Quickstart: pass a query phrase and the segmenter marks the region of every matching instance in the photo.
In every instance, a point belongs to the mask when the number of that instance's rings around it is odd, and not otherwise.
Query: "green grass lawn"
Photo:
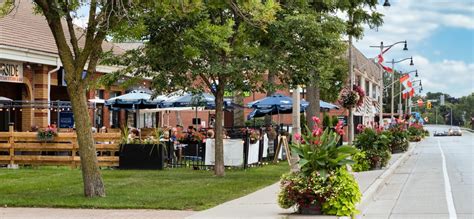
[[[7,169],[0,169],[0,206],[64,207],[71,208],[139,208],[193,210],[203,210],[250,193],[278,181],[281,174],[290,170],[286,161],[276,165],[271,165],[243,170],[228,170],[224,178],[214,177],[212,171],[194,170],[185,168],[175,169],[168,169],[161,171],[135,170],[102,170],[103,177],[106,185],[107,198],[87,198],[83,197],[81,171],[72,169],[51,167],[20,169],[15,170]]]

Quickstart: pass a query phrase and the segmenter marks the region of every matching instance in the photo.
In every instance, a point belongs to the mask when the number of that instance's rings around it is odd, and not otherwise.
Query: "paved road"
[[[474,219],[474,134],[464,131],[463,137],[430,137],[417,145],[413,154],[407,161],[398,167],[393,175],[382,189],[378,191],[374,199],[362,213],[361,218],[375,218],[379,219],[390,218],[464,218]],[[436,130],[447,130],[448,126],[427,126],[431,133]]]

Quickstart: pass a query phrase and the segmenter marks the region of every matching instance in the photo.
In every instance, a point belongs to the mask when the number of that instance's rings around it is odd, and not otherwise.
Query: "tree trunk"
[[[233,111],[234,121],[234,126],[239,127],[244,127],[245,125],[245,120],[244,109],[239,107],[235,107]],[[236,91],[234,95],[234,101],[236,104],[243,105],[243,93],[240,91]]]
[[[92,135],[91,124],[87,106],[86,91],[81,85],[76,85],[68,82],[67,89],[70,97],[75,123],[80,156],[84,188],[84,193],[86,197],[105,197],[106,194],[104,184],[99,169],[96,152],[96,149]]]
[[[296,134],[301,134],[300,123],[300,91],[299,93],[300,86],[296,86],[293,90],[293,93],[292,98],[293,102],[292,109],[293,107],[292,116],[292,133],[293,139],[292,138],[293,143],[299,141],[295,138]],[[290,160],[291,168],[291,172],[298,172],[300,169],[299,164],[298,166],[299,156],[295,153],[291,153],[291,162]]]
[[[315,73],[314,81],[313,83],[308,85],[307,88],[307,96],[309,104],[307,108],[306,115],[306,117],[308,128],[312,129],[312,128],[315,124],[311,117],[315,116],[320,117],[320,95],[319,80],[318,73],[313,72],[314,75]]]
[[[214,171],[216,176],[225,176],[224,160],[224,156],[223,137],[224,133],[223,126],[223,118],[224,96],[224,83],[225,82],[221,81],[217,86],[215,98],[216,109],[215,110],[216,115],[215,130],[215,160]]]
[[[349,88],[352,92],[353,88],[354,80],[353,69],[352,40],[352,35],[349,35],[349,49],[348,53],[349,75]],[[354,125],[353,112],[353,108],[348,109],[348,112],[349,110],[347,125],[348,123],[348,143],[351,144],[354,138]],[[350,16],[349,18],[350,22],[352,20],[352,16]]]
[[[274,71],[269,71],[268,74],[268,83],[272,85],[276,84],[275,83],[275,75]],[[265,115],[264,120],[265,127],[266,126],[272,125],[272,116],[270,115]],[[274,93],[274,89],[272,89],[267,91],[266,96],[268,97],[272,96],[275,92]]]

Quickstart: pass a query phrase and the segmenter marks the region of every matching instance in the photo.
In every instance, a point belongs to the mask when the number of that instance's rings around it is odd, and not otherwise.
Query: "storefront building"
[[[8,15],[0,18],[0,96],[13,100],[14,104],[10,106],[4,102],[0,104],[0,131],[7,130],[10,122],[15,123],[15,130],[28,131],[34,126],[43,127],[56,123],[61,126],[62,121],[66,124],[70,113],[70,107],[55,107],[54,103],[61,101],[69,101],[64,77],[64,73],[58,54],[55,42],[45,19],[40,15],[33,13],[33,4],[29,1],[22,1],[18,8]],[[96,113],[91,109],[91,115],[100,115],[93,120],[104,126],[118,126],[119,121],[125,119],[124,113],[116,112],[111,112],[100,103],[96,105]],[[102,89],[89,91],[87,95],[90,100],[96,97],[104,99],[122,94],[123,90],[117,87],[113,87],[108,90]],[[108,66],[98,66],[96,76],[112,72],[118,69]],[[110,43],[104,42],[103,51],[111,50],[115,53],[120,53],[124,51]]]

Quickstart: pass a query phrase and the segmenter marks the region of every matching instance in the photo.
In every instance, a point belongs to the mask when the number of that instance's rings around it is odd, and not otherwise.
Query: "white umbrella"
[[[14,100],[4,97],[0,96],[0,101],[5,102],[10,102]]]
[[[99,104],[104,104],[105,102],[105,100],[104,99],[100,99],[97,95],[94,99],[89,99],[88,101],[92,103]]]

